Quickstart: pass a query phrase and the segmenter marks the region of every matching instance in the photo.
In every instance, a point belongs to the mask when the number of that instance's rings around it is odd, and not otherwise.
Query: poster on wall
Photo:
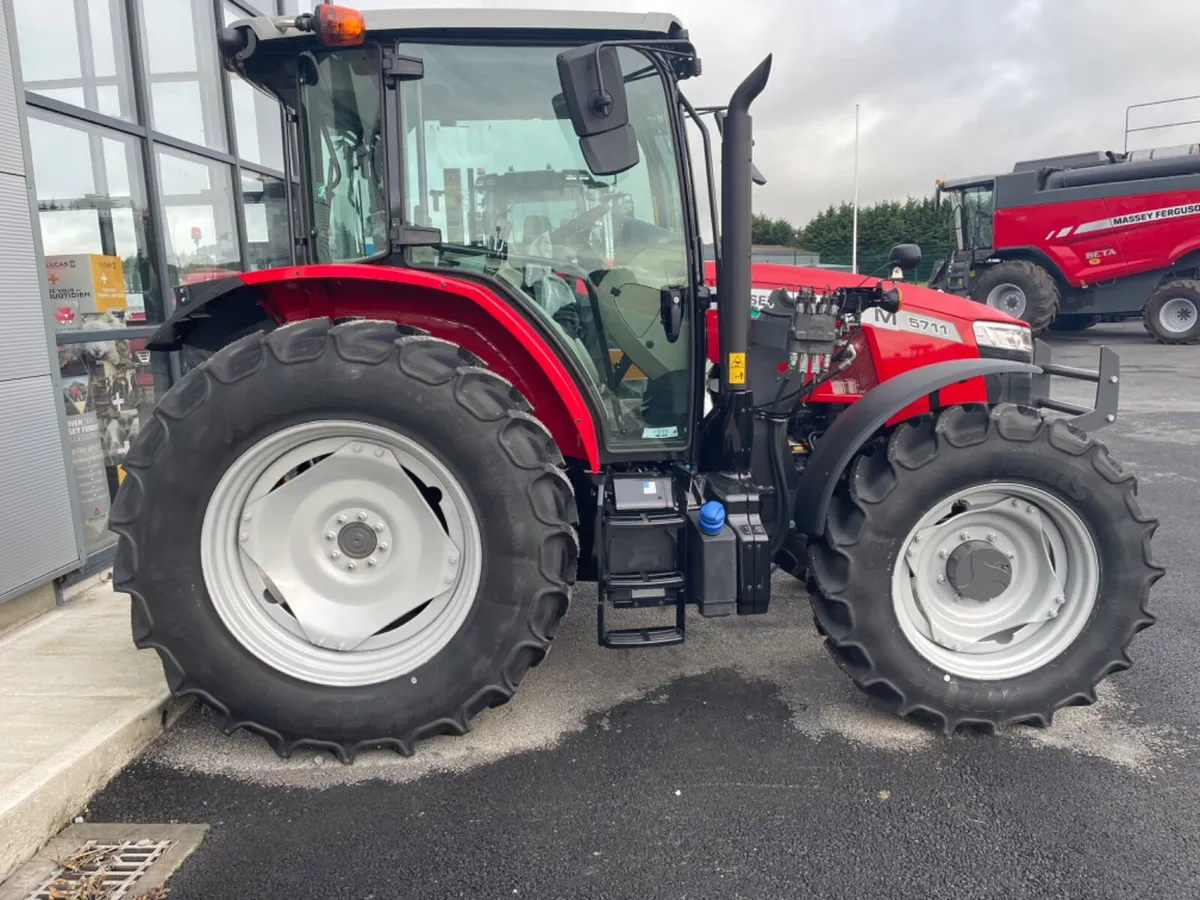
[[[90,546],[100,541],[106,529],[111,502],[105,452],[101,437],[101,424],[94,410],[67,416],[68,442],[79,492],[86,544]]]
[[[45,276],[51,304],[60,327],[69,328],[79,327],[92,318],[108,316],[124,319],[129,311],[122,260],[118,257],[94,254],[74,254],[70,255],[49,255],[45,257]]]

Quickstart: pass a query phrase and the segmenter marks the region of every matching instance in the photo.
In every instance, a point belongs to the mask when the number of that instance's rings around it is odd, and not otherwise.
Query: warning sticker
[[[740,352],[738,353],[730,353],[728,357],[728,368],[727,383],[740,385],[745,384],[745,354]]]

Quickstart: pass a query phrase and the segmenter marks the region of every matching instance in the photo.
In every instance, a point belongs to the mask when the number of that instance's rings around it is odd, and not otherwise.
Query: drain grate
[[[54,871],[38,889],[27,895],[26,900],[121,900],[127,896],[136,883],[176,842],[171,840],[152,841],[148,840],[109,842],[88,840],[68,857],[62,860]]]

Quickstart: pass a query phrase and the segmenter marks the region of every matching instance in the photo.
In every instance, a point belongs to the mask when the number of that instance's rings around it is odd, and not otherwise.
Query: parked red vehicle
[[[1036,336],[1048,328],[1078,331],[1103,319],[1143,318],[1147,330],[1161,343],[1188,344],[1200,342],[1200,151],[1200,147],[1189,147],[1174,155],[1098,152],[1020,162],[1007,174],[942,182],[938,190],[953,202],[958,250],[951,261],[936,268],[930,284],[1012,313],[1030,324]]]
[[[1116,417],[1117,357],[1105,350],[1096,373],[1056,367],[1039,354],[1028,327],[1001,312],[900,283],[751,263],[752,103],[768,84],[769,56],[738,85],[720,119],[722,202],[717,214],[712,137],[683,88],[702,68],[682,22],[663,14],[517,10],[353,10],[322,3],[312,15],[241,20],[218,35],[225,65],[298,111],[298,264],[189,283],[148,348],[189,351],[200,361],[165,394],[129,452],[110,523],[120,537],[113,581],[131,596],[134,642],[158,652],[172,693],[197,696],[219,713],[223,729],[258,732],[284,757],[301,747],[325,748],[346,761],[368,746],[408,753],[426,736],[465,733],[477,712],[510,701],[525,674],[546,656],[579,581],[592,581],[596,640],[625,664],[629,651],[682,643],[690,616],[729,618],[770,612],[777,565],[807,579],[816,626],[850,680],[892,713],[945,730],[1048,724],[1060,707],[1093,701],[1098,682],[1129,665],[1128,644],[1154,620],[1145,604],[1161,571],[1149,554],[1156,522],[1138,509],[1135,481],[1086,430]],[[538,178],[508,179],[503,209],[479,174],[536,171],[588,173],[587,188],[550,201]],[[1099,383],[1095,409],[1054,404],[1044,383],[1054,373]],[[704,272],[700,215],[708,200],[719,261]],[[921,250],[899,244],[889,262],[912,272]],[[704,170],[693,169],[688,134],[705,148]],[[711,361],[720,360],[710,408],[705,403]],[[1037,408],[1067,409],[1069,421],[1050,421]],[[503,228],[519,212],[519,241]]]

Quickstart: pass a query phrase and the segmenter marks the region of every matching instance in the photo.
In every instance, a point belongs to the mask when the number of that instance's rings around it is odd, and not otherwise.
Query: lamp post
[[[859,104],[855,104],[855,127],[854,160],[853,212],[852,237],[852,273],[857,275],[858,269],[857,259],[858,255],[858,167],[859,145]]]

